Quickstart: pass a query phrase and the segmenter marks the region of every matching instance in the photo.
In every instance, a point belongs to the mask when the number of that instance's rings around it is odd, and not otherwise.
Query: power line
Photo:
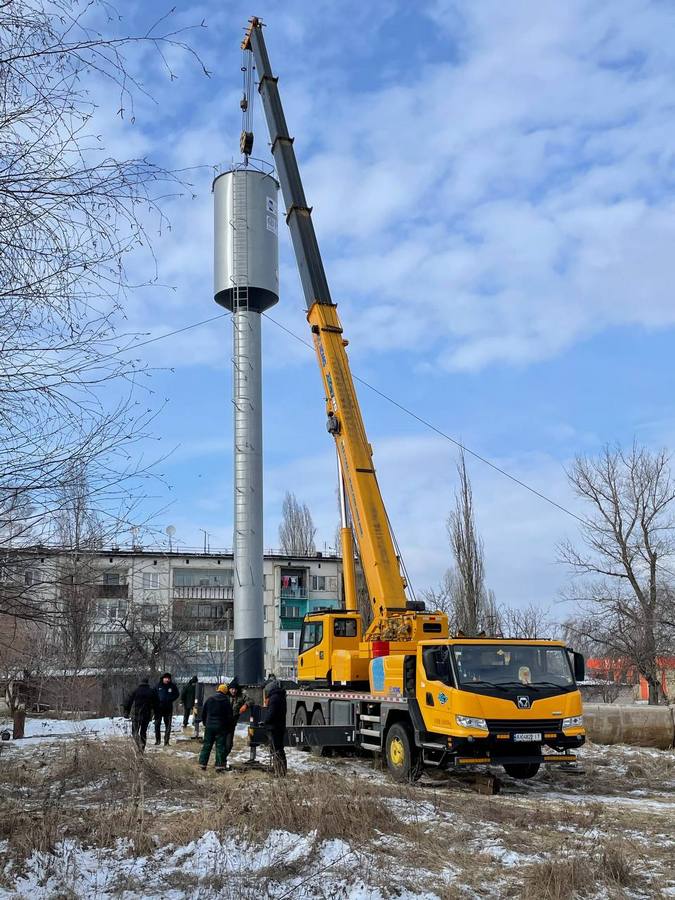
[[[473,457],[539,498],[584,524],[589,524],[584,518],[544,494],[462,443],[387,394],[352,372],[352,378],[406,414]],[[267,319],[301,343],[312,350],[315,348],[307,341],[267,314],[263,313]]]
[[[594,524],[520,479],[456,439],[367,381],[352,372],[353,379],[401,411],[482,463],[550,505],[588,527],[593,527]],[[221,313],[206,319],[184,326],[132,345],[120,352],[126,352],[185,332],[228,316],[228,313]],[[314,348],[311,343],[268,314],[262,313],[273,324],[313,352]],[[675,577],[675,573],[659,562],[658,567],[665,573]]]

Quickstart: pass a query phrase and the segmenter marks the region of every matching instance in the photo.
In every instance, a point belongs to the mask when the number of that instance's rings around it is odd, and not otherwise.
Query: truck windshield
[[[494,645],[479,644],[453,645],[452,650],[459,682],[464,685],[481,683],[496,685],[533,685],[568,687],[573,685],[574,681],[568,656],[564,648],[559,647],[528,645],[512,645],[499,643]]]

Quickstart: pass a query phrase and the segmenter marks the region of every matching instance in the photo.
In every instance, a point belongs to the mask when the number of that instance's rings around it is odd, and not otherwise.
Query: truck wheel
[[[387,733],[386,740],[385,752],[388,769],[395,780],[401,782],[418,780],[422,770],[422,761],[413,740],[410,730],[405,724],[399,722],[392,725]]]
[[[523,780],[533,778],[538,772],[540,767],[540,763],[514,763],[510,764],[504,764],[504,769],[508,775],[515,779]]]
[[[321,709],[315,709],[311,716],[311,725],[316,726],[321,726],[325,725],[325,718]],[[313,745],[315,746],[310,746],[310,751],[312,755],[320,757],[325,755],[325,748]]]

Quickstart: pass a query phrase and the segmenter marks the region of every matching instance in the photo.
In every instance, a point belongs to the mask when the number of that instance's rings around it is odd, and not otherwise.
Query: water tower
[[[234,673],[244,685],[260,683],[264,675],[263,636],[263,515],[261,314],[278,301],[278,241],[277,198],[279,185],[271,173],[247,161],[218,176],[213,183],[215,219],[214,232],[214,292],[216,302],[232,313],[233,341],[234,473]]]

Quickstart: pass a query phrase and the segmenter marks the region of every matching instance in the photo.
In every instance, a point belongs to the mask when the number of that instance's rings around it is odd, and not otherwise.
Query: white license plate
[[[542,742],[542,733],[515,733],[513,736],[514,741],[519,742]]]

